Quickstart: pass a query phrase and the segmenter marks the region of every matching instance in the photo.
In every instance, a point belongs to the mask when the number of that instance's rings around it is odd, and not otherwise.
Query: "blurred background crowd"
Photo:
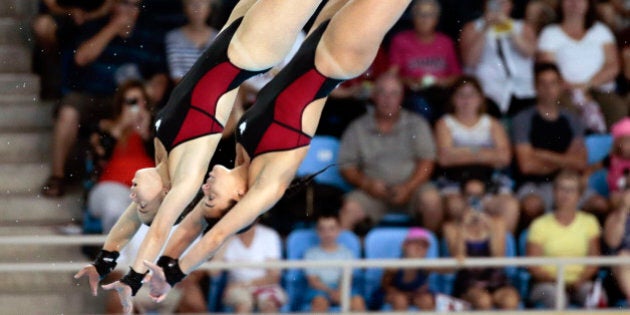
[[[305,165],[304,176],[334,163],[326,178],[318,176],[305,190],[284,198],[249,232],[233,239],[217,259],[287,259],[292,232],[311,227],[321,245],[301,254],[308,259],[348,259],[368,257],[370,234],[383,227],[406,227],[399,250],[405,257],[586,256],[630,254],[630,2],[622,0],[415,0],[387,37],[370,70],[338,87],[329,98],[311,149],[314,160],[326,160],[330,163]],[[43,0],[31,27],[36,38],[35,69],[42,77],[42,99],[59,100],[55,110],[50,162],[52,172],[40,190],[49,198],[61,197],[68,187],[80,183],[85,191],[86,219],[97,221],[96,228],[84,222],[84,232],[107,233],[130,202],[129,189],[135,170],[152,165],[153,116],[168,100],[169,94],[221,28],[237,0],[105,0],[95,1]],[[353,288],[352,309],[433,309],[437,292],[465,300],[475,309],[553,307],[556,274],[554,268],[536,267],[520,270],[514,268],[452,271],[386,271],[375,289]],[[229,273],[223,306],[234,311],[301,309],[289,293],[290,307],[281,284],[291,291],[277,273],[262,270]],[[602,285],[609,305],[627,306],[630,299],[630,267],[573,266],[564,270],[570,306],[583,308],[594,286]],[[325,311],[339,302],[338,271],[305,270],[304,299],[308,309]],[[254,102],[258,90],[281,69],[283,64],[244,83],[232,114],[232,123]],[[211,164],[233,165],[233,129],[230,122]],[[203,310],[209,301],[200,302],[209,294],[186,294],[179,303],[180,311]],[[189,285],[195,293],[203,281],[195,278]],[[350,232],[360,245],[341,241]],[[434,273],[441,279],[433,286]]]

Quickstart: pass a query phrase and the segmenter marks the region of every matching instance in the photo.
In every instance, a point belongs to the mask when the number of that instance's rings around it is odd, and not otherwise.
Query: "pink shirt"
[[[427,74],[442,78],[452,75],[457,75],[461,74],[461,68],[455,52],[453,41],[447,36],[437,32],[432,43],[425,43],[420,41],[413,30],[407,30],[399,33],[392,40],[390,51],[390,64],[398,66],[401,77],[419,78]]]

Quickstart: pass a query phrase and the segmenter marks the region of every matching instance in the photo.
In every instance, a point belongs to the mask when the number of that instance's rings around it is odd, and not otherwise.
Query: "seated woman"
[[[241,119],[237,126],[237,167],[232,170],[215,166],[208,179],[206,188],[207,204],[210,208],[231,209],[181,260],[177,261],[182,249],[169,245],[164,254],[170,262],[160,265],[166,272],[149,262],[144,263],[155,271],[152,280],[152,295],[158,300],[163,298],[172,285],[213,256],[227,238],[251,223],[279,200],[289,185],[308,150],[311,137],[314,133],[326,98],[330,91],[343,80],[357,76],[367,69],[373,59],[384,36],[409,4],[410,0],[383,1],[379,0],[349,1],[329,1],[316,22],[314,29],[291,62],[268,84],[260,92],[257,101]],[[328,21],[331,12],[337,13]],[[371,23],[357,23],[368,19]],[[172,239],[173,244],[177,244],[177,239]],[[166,284],[164,274],[168,280]]]
[[[217,30],[208,25],[208,21],[213,14],[214,8],[211,0],[182,0],[183,10],[187,20],[187,24],[168,32],[165,37],[165,42],[170,79],[177,84],[200,56],[204,50],[208,48],[217,34]]]
[[[433,124],[444,112],[443,104],[448,100],[448,88],[457,78],[461,73],[461,67],[457,57],[454,43],[451,38],[437,30],[442,9],[439,0],[415,0],[412,5],[411,10],[413,29],[402,31],[393,36],[389,50],[390,70],[400,75],[407,90],[406,102],[408,107],[428,120]]]
[[[555,178],[553,184],[553,193],[555,204],[553,212],[544,214],[533,221],[530,226],[527,236],[527,256],[536,257],[580,257],[597,256],[601,254],[600,248],[601,228],[595,216],[579,209],[578,204],[582,193],[581,180],[579,173],[569,170],[563,170]],[[587,295],[593,290],[594,280],[599,266],[595,265],[569,265],[564,270],[565,287],[560,289],[565,290],[567,298],[564,300],[584,307]],[[532,288],[530,294],[531,301],[547,308],[553,308],[556,304],[557,278],[557,266],[532,266],[528,268],[532,276]]]
[[[121,296],[126,313],[131,309],[131,298],[141,286],[143,277],[148,271],[141,261],[157,259],[166,242],[168,232],[184,209],[193,199],[202,183],[211,158],[221,137],[226,122],[230,114],[238,86],[247,78],[262,72],[279,62],[290,49],[298,33],[319,5],[319,0],[298,1],[262,0],[243,0],[237,4],[224,28],[173,91],[167,105],[159,112],[155,123],[156,135],[154,140],[156,167],[136,176],[131,197],[133,201],[127,210],[133,212],[137,207],[143,212],[148,205],[157,204],[159,209],[127,275],[106,288],[116,289]],[[145,183],[139,176],[150,177],[150,183]],[[269,20],[270,15],[282,16],[282,19]],[[103,247],[110,252],[118,248]],[[275,36],[281,32],[284,36]],[[161,196],[165,190],[167,195]]]
[[[113,105],[114,119],[101,120],[90,137],[91,153],[95,169],[92,176],[95,183],[88,193],[87,200],[88,210],[91,215],[101,219],[103,233],[108,233],[131,201],[129,197],[131,191],[132,179],[136,170],[154,166],[154,162],[145,147],[146,141],[150,139],[150,126],[151,116],[148,101],[148,95],[142,83],[138,81],[128,81],[120,86],[115,96]]]
[[[488,112],[497,117],[510,118],[522,110],[530,106],[536,94],[533,85],[533,64],[536,47],[536,36],[530,24],[518,19],[513,19],[511,15],[517,1],[509,0],[483,0],[483,16],[465,24],[461,32],[460,49],[463,65],[467,72],[478,78],[489,101]]]
[[[433,294],[429,291],[428,284],[428,271],[423,269],[399,268],[397,269],[386,269],[383,275],[381,288],[378,292],[384,295],[384,302],[391,304],[393,311],[408,311],[409,306],[414,306],[423,311],[431,311],[435,309]],[[427,251],[430,245],[430,240],[428,232],[421,228],[410,228],[408,233],[403,243],[403,259],[422,259],[426,257]]]
[[[457,258],[471,257],[503,257],[505,252],[505,228],[498,222],[492,221],[484,214],[469,207],[462,219],[456,226],[445,226],[444,233],[450,253]],[[489,310],[494,308],[505,309],[518,309],[520,298],[518,292],[509,282],[502,268],[467,268],[457,272],[455,278],[453,296],[460,298],[470,303],[475,310]]]
[[[577,2],[573,0],[559,0],[558,23],[551,24],[542,29],[538,42],[537,60],[544,62],[551,62],[557,64],[565,84],[568,88],[567,93],[561,103],[579,114],[587,129],[594,132],[605,133],[616,122],[628,115],[628,103],[616,93],[616,78],[620,71],[620,65],[616,41],[610,28],[598,20],[597,5],[596,1],[584,0]]]
[[[448,199],[462,193],[460,188],[467,184],[481,186],[467,197],[484,199],[481,206],[493,217],[503,219],[509,232],[514,232],[519,216],[519,205],[517,199],[511,194],[510,180],[504,175],[498,175],[500,170],[508,166],[511,160],[509,138],[505,129],[499,121],[486,113],[483,91],[477,80],[470,76],[463,76],[456,80],[452,87],[451,102],[446,114],[436,124],[435,128],[436,142],[440,167],[438,182],[444,196]]]

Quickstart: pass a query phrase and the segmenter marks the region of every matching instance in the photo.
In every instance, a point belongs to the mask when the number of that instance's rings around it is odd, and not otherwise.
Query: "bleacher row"
[[[380,225],[370,231],[366,236],[363,245],[357,235],[349,231],[344,231],[340,237],[340,242],[353,251],[357,258],[374,259],[401,258],[401,246],[411,221],[409,216],[398,214],[388,214]],[[336,187],[347,192],[352,188],[340,175],[336,163],[339,146],[339,139],[329,136],[314,136],[308,153],[296,176],[312,174],[326,167],[332,166],[315,178],[317,183]],[[308,302],[303,299],[306,288],[306,280],[303,269],[291,269],[284,272],[282,277],[283,285],[288,294],[289,300],[282,310],[286,312],[308,311]],[[284,258],[291,260],[301,260],[307,249],[319,242],[315,230],[302,228],[291,231],[282,247],[285,254]],[[365,270],[355,270],[353,277],[354,286],[358,287],[367,301],[371,301],[372,294],[379,288],[383,270],[377,268]],[[585,142],[587,148],[589,165],[599,162],[607,156],[612,146],[612,137],[607,134],[586,135]],[[226,279],[224,275],[212,279],[209,292],[209,310],[213,312],[229,312],[232,311],[221,304],[222,294]],[[524,302],[528,295],[530,275],[524,268],[506,267],[505,271],[512,284],[516,287]],[[429,287],[433,292],[451,295],[453,288],[455,273],[433,273],[429,276]],[[506,236],[505,257],[516,257],[525,255],[526,231],[517,238],[509,232]],[[608,195],[605,169],[601,169],[592,174],[589,179],[589,186],[604,196]],[[450,257],[445,241],[439,239],[431,233],[431,244],[426,258]],[[85,211],[83,224],[84,234],[100,233],[100,221],[92,217]],[[388,309],[388,305],[372,306],[378,309]],[[599,275],[601,279],[609,274],[603,270]],[[525,307],[526,303],[520,303]]]
[[[351,231],[343,231],[338,238],[339,243],[351,250],[358,259],[399,259],[402,255],[402,245],[409,229],[405,227],[376,227],[369,232],[363,241]],[[309,312],[309,301],[304,299],[307,288],[307,280],[303,269],[288,269],[283,272],[282,279],[282,284],[288,294],[288,303],[282,307],[282,312]],[[374,303],[374,294],[380,286],[384,270],[380,268],[357,269],[353,269],[352,282],[353,291],[360,293],[368,303],[368,307],[373,311],[381,310],[386,311],[391,310],[391,305]],[[293,230],[282,245],[285,260],[301,260],[307,250],[319,243],[316,232],[313,228]],[[525,268],[511,266],[505,268],[505,273],[511,284],[515,286],[519,292],[522,300],[520,304],[523,309],[528,306],[527,299],[529,290],[530,274]],[[448,295],[452,294],[455,277],[455,272],[451,270],[429,272],[428,281],[429,288],[432,292]],[[208,307],[210,312],[233,312],[222,304],[222,296],[227,278],[225,271],[218,277],[214,277],[211,281],[208,299],[209,303]],[[506,234],[505,257],[518,257],[524,255],[527,237],[527,232],[523,232],[517,240],[511,233]],[[426,259],[445,258],[450,258],[445,241],[437,237],[429,231],[430,243],[427,253]],[[607,269],[602,269],[597,276],[602,279],[609,275]],[[331,310],[339,311],[339,305]],[[416,311],[413,305],[408,311]],[[534,308],[541,308],[536,305],[530,305]]]

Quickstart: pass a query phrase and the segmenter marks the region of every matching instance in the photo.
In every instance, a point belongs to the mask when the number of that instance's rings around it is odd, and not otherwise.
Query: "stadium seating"
[[[289,299],[289,310],[293,312],[297,312],[306,310],[310,307],[309,302],[303,299],[307,288],[307,280],[303,269],[289,269],[284,274],[284,280],[285,286]],[[301,260],[308,249],[318,244],[319,240],[315,229],[297,229],[289,234],[286,241],[286,252],[288,260]],[[351,231],[342,231],[338,239],[338,241],[353,252],[357,258],[361,258],[361,250],[362,248],[360,239]],[[353,284],[361,286],[362,282],[363,274],[362,270],[355,269],[353,275]],[[338,311],[338,308],[333,309]]]
[[[315,182],[321,184],[330,185],[338,188],[344,191],[348,191],[352,188],[340,175],[338,166],[336,166],[339,148],[339,140],[331,136],[314,136],[311,141],[310,148],[304,160],[297,171],[296,176],[301,177],[316,173],[330,165],[328,169],[315,177]]]
[[[366,259],[391,259],[400,258],[402,254],[402,245],[409,229],[402,227],[375,227],[366,235],[364,247]],[[376,290],[380,287],[384,269],[380,268],[368,268],[365,272],[365,295],[366,299],[370,299]],[[433,233],[429,232],[430,238],[430,244],[426,258],[439,258],[438,242]],[[440,286],[439,282],[439,278],[437,274],[431,273],[429,277],[429,286],[431,290],[438,291]]]

